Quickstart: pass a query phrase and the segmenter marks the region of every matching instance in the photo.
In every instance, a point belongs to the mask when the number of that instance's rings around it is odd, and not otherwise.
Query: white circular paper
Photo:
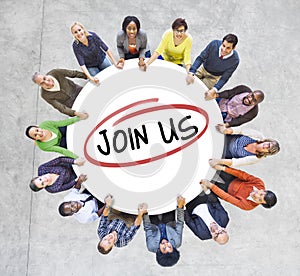
[[[204,93],[207,89],[203,83],[196,78],[194,84],[186,85],[186,69],[169,62],[157,60],[144,72],[139,70],[136,59],[126,61],[123,71],[111,66],[97,75],[101,82],[99,86],[89,83],[83,88],[73,105],[73,109],[88,112],[89,118],[74,124],[68,127],[67,143],[69,149],[87,160],[83,167],[74,167],[77,174],[83,173],[88,175],[88,179],[83,185],[102,202],[107,194],[112,194],[114,198],[113,207],[124,212],[136,214],[138,204],[144,202],[148,203],[148,212],[152,215],[166,212],[176,208],[176,197],[180,195],[184,196],[188,202],[198,195],[201,190],[199,183],[200,179],[211,179],[216,172],[209,167],[208,159],[214,157],[221,157],[225,137],[216,131],[215,125],[223,122],[217,103],[213,100],[208,102],[204,98]],[[173,139],[171,139],[171,127],[173,131]]]

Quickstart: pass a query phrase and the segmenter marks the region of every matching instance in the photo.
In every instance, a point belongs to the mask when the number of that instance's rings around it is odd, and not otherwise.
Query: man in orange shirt
[[[259,178],[249,174],[243,171],[221,165],[215,165],[214,168],[221,171],[220,176],[225,182],[225,184],[217,182],[213,184],[207,180],[201,180],[200,183],[204,185],[222,199],[244,210],[251,210],[261,204],[264,208],[271,208],[276,204],[277,200],[276,195],[271,191],[265,189],[264,182]]]

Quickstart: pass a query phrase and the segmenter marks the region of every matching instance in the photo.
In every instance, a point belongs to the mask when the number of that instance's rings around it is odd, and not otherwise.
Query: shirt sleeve
[[[160,55],[162,54],[164,50],[167,46],[169,40],[170,35],[169,35],[171,31],[169,30],[167,31],[163,34],[162,39],[159,45],[156,49],[155,52],[156,52]]]
[[[57,121],[52,121],[53,125],[57,127],[60,127],[67,126],[79,121],[80,120],[79,117],[76,116],[74,117],[63,120]]]
[[[100,240],[105,236],[107,231],[106,230],[106,229],[108,225],[108,217],[103,215],[101,215],[98,228],[98,235],[100,239]]]
[[[196,59],[190,69],[190,72],[194,74],[195,74],[197,70],[206,59],[208,58],[211,46],[213,42],[209,43],[206,47],[200,54]]]
[[[61,154],[67,157],[74,158],[72,159],[77,159],[78,157],[78,156],[69,150],[59,146],[52,146],[46,149],[42,149],[45,151],[56,152]]]
[[[233,132],[232,135],[234,135],[234,134],[247,136],[251,138],[259,141],[265,139],[264,135],[260,132],[256,130],[249,128],[248,128],[244,126],[235,126],[237,127],[232,127]]]
[[[117,34],[116,43],[117,41],[117,47],[118,53],[120,58],[125,58],[124,45],[124,33],[125,32],[121,31]]]
[[[190,65],[191,63],[191,55],[192,41],[193,41],[191,36],[190,35],[185,39],[187,39],[184,53],[184,65]]]
[[[254,164],[260,161],[262,159],[260,158],[259,158],[255,155],[250,155],[252,156],[248,156],[240,158],[232,158],[232,163],[231,167],[235,167],[247,165]]]
[[[218,196],[222,199],[244,210],[250,210],[254,208],[254,206],[247,201],[249,200],[239,197],[237,197],[233,196],[226,192],[221,189],[214,184],[213,184],[211,188],[212,191]]]
[[[239,62],[236,62],[234,65],[224,72],[219,80],[214,86],[217,90],[219,90],[227,83],[229,79],[232,75],[234,71],[235,71],[239,64]]]
[[[82,66],[85,64],[84,56],[82,55],[79,45],[80,42],[74,41],[72,46],[74,54],[76,58],[79,65]]]
[[[176,211],[177,213],[177,217],[176,226],[175,230],[179,238],[179,244],[178,242],[177,247],[180,247],[182,243],[182,236],[184,224],[184,210],[183,208],[179,208],[177,207]]]
[[[108,47],[104,42],[96,33],[92,33],[93,38],[94,40],[105,53],[109,48]]]
[[[72,109],[63,104],[58,101],[54,99],[49,99],[45,97],[44,98],[42,93],[43,100],[44,99],[46,101],[56,109],[63,114],[73,117],[75,112],[76,111]]]

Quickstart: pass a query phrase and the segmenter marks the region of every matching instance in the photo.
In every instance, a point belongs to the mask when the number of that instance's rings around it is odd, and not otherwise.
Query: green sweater
[[[57,152],[67,157],[68,157],[76,159],[79,157],[77,155],[67,149],[64,148],[59,146],[62,136],[60,130],[59,132],[59,127],[67,126],[79,121],[79,117],[76,116],[74,117],[59,121],[46,121],[42,122],[39,126],[39,128],[51,131],[57,135],[57,137],[46,142],[36,141],[37,146],[42,150],[44,151]]]

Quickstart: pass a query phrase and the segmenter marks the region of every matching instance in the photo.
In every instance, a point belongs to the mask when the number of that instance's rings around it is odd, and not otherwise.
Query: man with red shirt
[[[218,182],[212,183],[207,180],[201,180],[200,183],[207,187],[219,197],[224,200],[244,210],[251,210],[261,204],[264,208],[271,208],[276,204],[277,200],[276,195],[271,191],[265,189],[264,182],[259,178],[249,174],[243,171],[221,165],[215,165],[214,168],[221,171],[220,177],[224,180],[225,184]]]

